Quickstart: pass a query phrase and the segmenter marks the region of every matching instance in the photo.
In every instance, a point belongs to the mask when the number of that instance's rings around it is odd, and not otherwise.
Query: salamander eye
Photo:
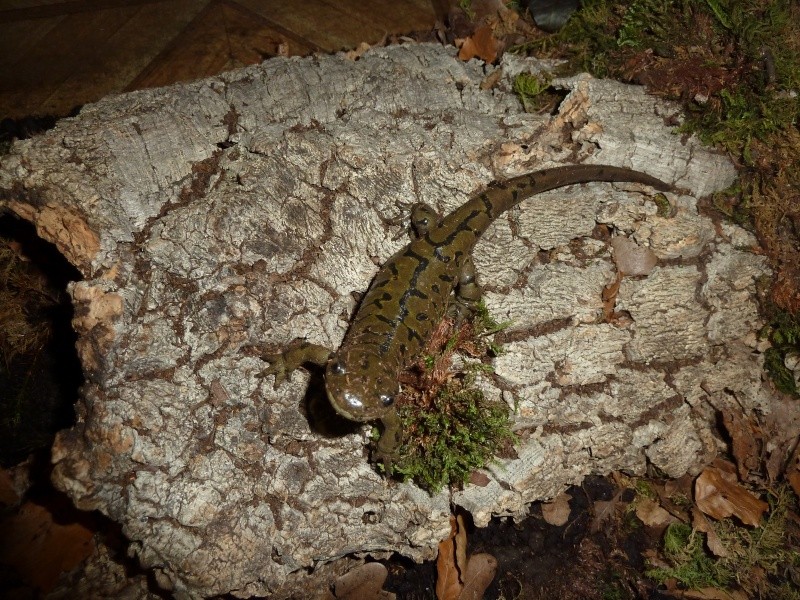
[[[379,398],[381,402],[384,407],[388,407],[392,405],[395,401],[394,397],[386,394],[381,394]]]
[[[335,362],[331,364],[330,368],[331,372],[338,375],[342,375],[346,373],[346,370],[344,366],[339,362]]]

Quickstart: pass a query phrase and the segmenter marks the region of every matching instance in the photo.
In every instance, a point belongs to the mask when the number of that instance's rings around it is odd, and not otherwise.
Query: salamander
[[[398,375],[417,358],[433,330],[448,312],[457,317],[467,314],[481,297],[471,253],[481,235],[498,216],[532,195],[569,185],[595,181],[610,182],[624,181],[642,183],[661,191],[670,189],[669,185],[647,174],[627,169],[602,165],[573,165],[540,170],[501,182],[494,182],[442,219],[426,204],[414,204],[411,211],[412,241],[387,260],[377,273],[355,314],[340,347],[336,351],[300,340],[283,353],[261,356],[269,365],[260,376],[275,375],[275,386],[288,379],[289,373],[306,362],[325,367],[325,385],[328,398],[335,411],[347,419],[358,422],[382,421],[384,431],[378,443],[378,455],[389,461],[400,445],[400,423],[393,403],[399,391]]]

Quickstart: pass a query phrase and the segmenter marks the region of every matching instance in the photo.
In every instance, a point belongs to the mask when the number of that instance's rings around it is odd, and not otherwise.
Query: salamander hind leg
[[[476,269],[472,258],[468,257],[465,261],[460,272],[454,295],[454,300],[448,308],[448,316],[456,321],[456,323],[460,323],[475,313],[482,296],[482,291],[477,279]]]
[[[308,363],[324,367],[333,352],[329,348],[308,342],[301,337],[292,342],[288,348],[282,353],[266,354],[261,356],[262,360],[270,364],[256,376],[260,377],[275,376],[274,388],[276,389],[281,383],[288,381],[291,373],[302,365]]]

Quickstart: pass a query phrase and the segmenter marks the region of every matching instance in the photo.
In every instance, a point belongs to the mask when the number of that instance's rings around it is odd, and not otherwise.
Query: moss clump
[[[663,553],[671,566],[647,570],[647,576],[661,583],[673,578],[688,589],[741,587],[749,597],[764,598],[800,598],[796,589],[791,590],[791,585],[777,577],[788,572],[796,572],[800,566],[800,553],[797,549],[797,540],[787,522],[790,507],[797,501],[788,486],[783,485],[768,493],[770,512],[760,527],[751,528],[738,525],[731,519],[709,521],[719,544],[725,549],[725,557],[714,557],[706,548],[706,535],[695,530],[686,523],[672,523],[665,531]]]
[[[471,472],[485,465],[497,454],[514,443],[516,438],[512,432],[508,407],[503,402],[487,400],[475,384],[479,374],[492,372],[491,366],[482,362],[499,353],[499,348],[490,341],[487,336],[505,327],[492,319],[481,304],[473,320],[456,328],[451,320],[443,321],[426,348],[425,355],[402,375],[403,391],[398,401],[398,412],[403,425],[403,439],[397,460],[392,463],[392,474],[414,481],[423,488],[435,493],[444,486],[465,483]],[[452,367],[457,354],[463,365],[457,370]]]
[[[672,567],[651,569],[646,572],[647,576],[663,584],[668,579],[673,578],[688,588],[697,589],[708,587],[721,588],[725,587],[733,580],[733,573],[718,561],[711,557],[705,549],[705,535],[692,529],[690,525],[683,523],[672,523],[667,528],[664,535],[664,554]]]
[[[558,95],[554,94],[550,84],[551,78],[546,76],[541,76],[525,73],[521,73],[514,78],[513,90],[517,95],[522,103],[524,110],[529,113],[540,112],[549,110],[553,108],[559,97]]]
[[[785,366],[785,357],[791,353],[800,353],[800,316],[792,315],[773,306],[767,310],[770,323],[761,332],[761,337],[769,340],[773,346],[765,352],[765,369],[770,375],[777,388],[786,393],[793,394],[799,394],[793,373]]]

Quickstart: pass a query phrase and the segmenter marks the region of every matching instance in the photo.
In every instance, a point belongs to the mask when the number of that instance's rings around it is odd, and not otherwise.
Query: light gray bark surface
[[[74,428],[59,435],[53,450],[54,480],[81,508],[98,509],[121,523],[139,559],[180,595],[288,596],[302,587],[321,589],[339,557],[398,552],[417,560],[432,558],[449,529],[450,502],[466,507],[482,526],[494,515],[525,516],[529,502],[552,497],[590,472],[644,472],[648,462],[672,477],[694,470],[717,451],[713,413],[723,405],[769,412],[769,392],[761,382],[754,281],[767,270],[750,234],[698,213],[696,198],[732,184],[734,171],[728,160],[671,131],[679,110],[632,87],[582,76],[555,82],[569,93],[554,116],[523,114],[506,78],[491,92],[478,87],[489,70],[481,62],[459,63],[451,50],[426,44],[372,50],[355,62],[341,56],[278,59],[203,81],[107,98],[40,137],[16,144],[0,166],[1,201],[55,243],[86,279],[71,286],[80,356],[87,376]],[[491,182],[555,164],[600,163],[636,168],[676,185],[667,214],[659,210],[652,191],[635,184],[590,184],[543,194],[505,215],[488,232],[474,254],[491,313],[513,322],[506,354],[496,359],[496,376],[481,381],[488,395],[508,401],[521,436],[516,458],[488,466],[489,484],[431,496],[412,485],[385,481],[365,458],[370,427],[355,426],[337,436],[310,422],[304,399],[309,377],[303,370],[279,390],[255,375],[265,366],[249,348],[264,344],[279,348],[298,335],[336,348],[355,305],[351,292],[365,291],[379,264],[404,244],[402,220],[411,202],[426,201],[445,213]],[[617,318],[604,319],[602,292],[618,275],[617,261],[644,274],[623,278],[616,299]]]

